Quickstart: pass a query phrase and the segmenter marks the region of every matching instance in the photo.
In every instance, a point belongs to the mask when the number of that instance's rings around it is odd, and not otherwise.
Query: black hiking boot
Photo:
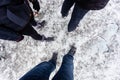
[[[56,52],[54,52],[51,59],[49,60],[55,65],[56,65],[58,53]]]
[[[43,28],[47,23],[44,19],[42,22],[38,22],[37,24],[37,28]]]
[[[20,38],[15,41],[18,42],[19,42],[23,40],[24,38],[24,36],[21,36]]]
[[[71,48],[68,53],[69,55],[74,56],[74,55],[76,52],[76,47],[72,46],[71,47]]]
[[[43,35],[38,34],[34,35],[31,35],[32,38],[36,40],[45,41],[49,41],[47,42],[51,41],[54,41],[54,37],[46,37]]]

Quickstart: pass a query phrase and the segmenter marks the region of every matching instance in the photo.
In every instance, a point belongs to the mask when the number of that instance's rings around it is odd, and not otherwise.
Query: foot
[[[21,36],[20,38],[15,41],[18,42],[19,42],[24,39],[24,36]]]
[[[47,42],[51,41],[54,41],[54,37],[46,37],[43,35],[38,34],[36,35],[31,35],[32,38],[36,40],[45,41],[49,41]]]
[[[74,55],[76,52],[76,47],[72,46],[71,47],[71,48],[68,53],[69,55],[74,56]]]
[[[41,28],[45,26],[47,22],[44,20],[42,22],[38,22],[37,25],[38,28]]]
[[[66,12],[62,10],[61,13],[63,18],[68,16],[68,12]]]
[[[69,15],[67,14],[62,14],[62,18],[67,17]]]
[[[57,52],[54,52],[52,56],[51,60],[54,60],[56,63],[58,54]]]
[[[43,34],[42,37],[42,41],[48,41],[49,42],[50,41],[54,41],[54,37],[45,37]]]
[[[70,32],[74,31],[77,27],[78,26],[68,26],[68,32]]]
[[[38,34],[33,34],[35,35],[31,35],[32,38],[36,40],[41,40],[42,41],[44,37],[42,35]]]

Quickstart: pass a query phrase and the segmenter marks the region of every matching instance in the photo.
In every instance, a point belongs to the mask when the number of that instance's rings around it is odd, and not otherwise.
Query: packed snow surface
[[[43,21],[41,20],[45,20],[47,21],[47,25],[43,28],[41,29],[35,28],[40,34],[44,34],[46,36],[53,36],[55,37],[55,41],[51,42],[43,42],[34,40],[30,37],[26,36],[24,40],[18,43],[16,42],[0,40],[0,80],[17,80],[36,65],[51,58],[53,52],[57,52],[59,53],[57,63],[57,67],[55,71],[51,74],[50,79],[51,79],[58,70],[61,64],[62,58],[68,51],[70,48],[70,44],[71,46],[74,42],[77,49],[77,51],[74,57],[74,80],[120,80],[120,0],[111,0],[105,8],[101,10],[97,11],[90,11],[84,18],[80,23],[76,30],[70,33],[67,32],[67,25],[70,19],[72,11],[72,9],[70,10],[69,15],[68,17],[64,18],[61,17],[61,13],[60,13],[63,0],[42,0],[40,1],[41,7],[41,9],[38,16],[37,15],[36,20]]]

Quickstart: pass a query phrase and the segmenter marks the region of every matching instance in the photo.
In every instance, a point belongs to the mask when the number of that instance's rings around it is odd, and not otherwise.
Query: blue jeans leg
[[[55,69],[56,65],[51,62],[53,61],[48,61],[50,62],[43,62],[39,64],[31,70],[20,79],[21,80],[49,80],[49,77],[52,71]]]
[[[67,16],[70,9],[73,5],[75,2],[75,0],[64,0],[61,11],[62,17],[63,17]]]
[[[73,80],[73,67],[74,69],[73,60],[73,56],[70,55],[68,54],[63,57],[63,61],[61,66],[59,70],[52,80]]]
[[[70,21],[68,25],[68,32],[70,32],[74,30],[75,30],[78,25],[80,21],[81,20],[82,20],[85,15],[89,10],[87,10],[80,8],[78,4],[75,4],[75,7],[74,7],[72,15]]]

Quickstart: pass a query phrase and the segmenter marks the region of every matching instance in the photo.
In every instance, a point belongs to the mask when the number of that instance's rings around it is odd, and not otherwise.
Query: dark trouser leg
[[[64,0],[61,11],[62,17],[63,17],[67,16],[70,9],[73,5],[75,1],[76,0]]]
[[[20,40],[22,37],[23,36],[14,31],[10,29],[9,29],[6,27],[2,25],[0,25],[0,39],[8,40],[15,41]]]
[[[73,56],[72,56],[68,54],[63,57],[63,61],[61,66],[59,70],[52,80],[73,80]]]
[[[38,40],[42,40],[42,36],[39,34],[37,32],[32,26],[33,25],[28,24],[24,29],[20,31],[21,34],[31,36],[33,39]]]
[[[80,21],[81,20],[82,20],[85,15],[89,10],[81,9],[78,4],[75,4],[75,7],[74,7],[72,15],[70,21],[68,25],[68,32],[70,32],[74,30],[75,30],[78,25]]]
[[[37,23],[35,19],[33,13],[30,21],[30,22],[33,26],[37,26]]]
[[[24,0],[26,5],[27,5],[31,13],[31,17],[30,21],[31,25],[36,26],[37,24],[37,22],[35,20],[33,11],[29,4],[28,0]]]
[[[20,79],[21,80],[49,80],[49,77],[52,71],[55,69],[56,65],[57,64],[53,64],[52,61],[48,61],[50,62],[43,62],[38,65],[31,70]]]

